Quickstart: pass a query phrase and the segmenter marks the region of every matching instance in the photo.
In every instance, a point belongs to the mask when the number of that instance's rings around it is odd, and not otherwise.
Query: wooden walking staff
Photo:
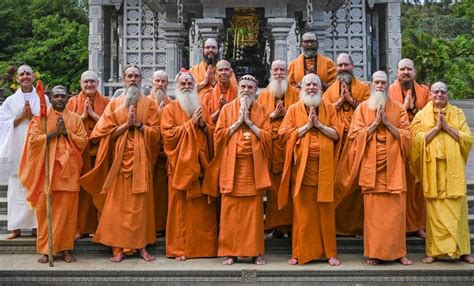
[[[46,198],[47,223],[48,227],[48,256],[49,266],[52,267],[54,266],[53,255],[53,236],[52,217],[51,194],[49,188],[49,152],[48,143],[46,140],[45,160],[45,164],[44,168],[45,170],[44,191]],[[43,82],[39,80],[36,86],[36,92],[39,97],[40,101],[40,114],[42,125],[42,130],[47,137],[47,110],[46,99],[44,91]]]

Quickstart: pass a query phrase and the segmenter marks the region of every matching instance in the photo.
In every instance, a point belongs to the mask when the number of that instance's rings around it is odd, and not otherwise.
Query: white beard
[[[141,95],[140,89],[136,86],[135,85],[131,85],[125,90],[124,99],[124,105],[127,109],[132,105],[136,105]]]
[[[157,103],[159,104],[164,101],[167,97],[167,94],[161,89],[157,89],[153,91],[153,96]]]
[[[382,105],[384,108],[387,100],[387,95],[385,92],[379,91],[372,91],[370,96],[367,102],[369,109],[374,111],[377,110],[380,105]]]
[[[238,97],[241,105],[245,102],[247,103],[247,107],[250,108],[252,104],[255,100],[255,95],[251,95],[247,96],[246,95],[242,95],[239,93]]]
[[[198,94],[196,88],[191,91],[182,92],[178,88],[175,92],[176,98],[179,104],[184,111],[191,117],[199,107],[200,106],[198,98]]]
[[[277,99],[282,99],[284,96],[287,90],[288,85],[288,81],[286,79],[280,80],[271,79],[268,88],[271,94]]]
[[[322,98],[322,92],[320,91],[315,95],[313,96],[308,94],[302,90],[301,89],[300,95],[300,99],[304,102],[305,106],[310,107],[315,107],[319,106],[320,103]]]

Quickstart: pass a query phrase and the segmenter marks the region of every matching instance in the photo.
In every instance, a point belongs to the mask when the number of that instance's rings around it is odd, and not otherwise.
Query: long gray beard
[[[161,89],[155,89],[153,93],[154,98],[158,104],[159,104],[165,100],[166,100],[167,96],[167,94]]]
[[[241,105],[245,102],[247,103],[247,107],[250,108],[250,107],[255,100],[255,95],[249,94],[251,95],[247,95],[249,96],[243,94],[239,92],[239,93],[238,97]]]
[[[318,107],[322,99],[322,91],[319,91],[316,95],[312,95],[308,94],[302,90],[301,90],[300,94],[300,98],[307,107]]]
[[[337,80],[340,82],[344,82],[349,85],[351,82],[353,78],[353,74],[350,72],[349,72],[343,71],[345,72],[340,72],[337,76]]]
[[[271,80],[268,87],[271,94],[277,99],[282,99],[284,96],[287,90],[288,85],[288,81],[286,79],[280,80],[271,79]]]
[[[314,58],[316,55],[317,51],[318,50],[314,48],[308,49],[302,48],[302,52],[305,58]]]
[[[369,109],[374,111],[377,110],[380,105],[381,105],[384,107],[385,107],[387,100],[387,96],[386,92],[378,91],[372,91],[370,96],[367,102]]]
[[[125,91],[124,97],[125,96],[124,106],[127,108],[128,108],[132,105],[136,106],[137,103],[141,95],[140,89],[135,85],[130,85]]]
[[[179,104],[187,114],[191,117],[199,107],[199,103],[197,90],[195,87],[195,89],[191,91],[181,92],[178,88],[175,92],[176,98]]]

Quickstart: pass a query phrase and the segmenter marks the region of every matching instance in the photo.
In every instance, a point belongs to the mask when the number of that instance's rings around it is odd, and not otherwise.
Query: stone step
[[[7,213],[7,198],[5,197],[0,197],[0,215],[6,215]]]
[[[335,267],[331,267],[324,261],[317,261],[302,265],[291,266],[287,263],[289,256],[280,254],[271,254],[265,255],[266,265],[257,266],[246,259],[229,266],[221,265],[222,258],[202,259],[193,259],[182,262],[157,256],[155,261],[145,262],[137,257],[130,257],[125,259],[120,263],[111,263],[108,259],[110,255],[85,255],[77,254],[77,262],[67,264],[59,259],[55,259],[55,267],[50,267],[46,264],[41,265],[36,262],[38,255],[0,255],[0,285],[64,285],[69,284],[106,286],[111,285],[183,285],[263,285],[267,286],[292,285],[452,285],[474,285],[473,266],[459,261],[450,261],[427,264],[422,263],[423,254],[411,255],[414,264],[410,266],[403,266],[396,262],[388,262],[375,266],[368,266],[361,254],[343,254],[339,255],[342,265]]]
[[[5,233],[7,230],[7,215],[5,214],[0,214],[0,233]]]
[[[7,193],[8,187],[7,185],[0,185],[0,197],[7,197]]]
[[[36,253],[35,247],[36,239],[30,236],[30,232],[24,231],[25,236],[12,240],[5,239],[6,234],[0,235],[0,254],[31,254]],[[89,238],[86,238],[75,242],[74,253],[91,254],[110,254],[112,248],[92,242]],[[341,253],[349,254],[356,253],[363,253],[363,239],[352,237],[337,237],[338,252]],[[278,254],[291,254],[291,240],[287,239],[274,239],[265,242],[265,248],[267,253]],[[425,253],[425,241],[417,237],[407,237],[407,251],[410,253]],[[165,254],[165,242],[163,237],[159,237],[156,244],[148,247],[149,251],[153,253],[161,254]],[[474,235],[471,240],[474,242]]]

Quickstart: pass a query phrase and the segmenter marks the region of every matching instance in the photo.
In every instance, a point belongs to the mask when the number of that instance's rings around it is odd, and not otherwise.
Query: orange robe
[[[178,102],[174,101],[166,106],[164,110],[161,125],[164,149],[169,159],[169,199],[168,218],[166,232],[166,256],[171,257],[185,256],[186,258],[205,257],[215,257],[217,253],[217,221],[216,204],[214,200],[208,204],[208,196],[202,193],[202,181],[210,159],[210,150],[209,139],[211,135],[199,128],[194,126],[190,116],[182,109]]]
[[[195,80],[195,83],[198,84],[204,81],[207,71],[208,65],[205,61],[201,61],[200,63],[191,67],[189,71],[193,76]],[[199,91],[199,98],[201,103],[204,98],[207,93],[212,92],[213,86],[209,83],[200,90]],[[233,74],[231,78],[231,84],[237,85],[237,81],[235,75]],[[214,73],[215,75],[215,70],[216,68],[217,67],[213,66],[212,67]],[[217,84],[217,76],[215,79]]]
[[[324,83],[328,84],[328,86],[332,84],[336,79],[336,66],[334,62],[329,58],[317,53],[317,74]],[[299,86],[300,82],[307,73],[305,71],[305,64],[304,55],[302,54],[292,61],[290,63],[288,67],[288,81],[291,85],[295,86]],[[314,68],[314,59],[307,59],[307,62],[313,61],[309,68]]]
[[[353,192],[350,196],[344,199],[336,208],[336,233],[340,235],[355,235],[362,234],[363,228],[363,220],[364,216],[363,211],[363,202],[361,192]],[[339,161],[342,153],[355,109],[347,102],[343,102],[341,109],[337,112],[337,116],[340,122],[343,122],[344,126],[344,131],[336,147],[336,160]],[[351,96],[359,103],[366,100],[370,95],[370,89],[367,84],[354,78],[353,78],[350,86],[351,92]],[[334,105],[340,97],[340,82],[336,80],[327,90],[322,97],[326,99]],[[350,170],[345,170],[335,174],[338,176],[346,176]],[[350,166],[340,166],[341,170]]]
[[[91,140],[100,138],[100,143],[95,167],[80,179],[82,187],[91,194],[95,205],[101,213],[99,224],[94,236],[93,241],[114,247],[114,255],[121,253],[143,248],[149,244],[153,244],[156,240],[153,201],[152,171],[159,149],[157,148],[160,135],[160,124],[156,105],[151,98],[140,96],[137,105],[137,119],[144,124],[144,133],[136,128],[127,130],[119,136],[113,142],[112,135],[117,128],[128,121],[128,109],[124,107],[124,98],[120,97],[112,100],[97,123],[91,135]],[[97,189],[98,184],[101,188]]]
[[[387,118],[398,130],[401,136],[397,140],[383,124],[378,127],[374,133],[369,136],[367,130],[375,119],[376,111],[368,108],[367,101],[360,104],[355,112],[340,164],[352,165],[349,176],[337,177],[336,184],[341,184],[341,190],[353,191],[355,183],[359,185],[362,191],[364,203],[364,255],[371,258],[386,260],[394,260],[406,255],[406,196],[405,163],[410,150],[412,137],[409,126],[408,116],[404,107],[399,103],[389,98],[384,109]]]
[[[231,135],[229,135],[229,127],[239,119],[240,101],[236,99],[230,103],[224,106],[218,119],[214,136],[216,154],[210,164],[205,177],[203,189],[213,196],[217,196],[219,190],[222,195],[219,238],[218,243],[218,256],[258,256],[264,254],[263,200],[263,192],[271,187],[271,181],[268,168],[268,157],[271,150],[272,140],[271,127],[267,111],[264,106],[254,102],[250,109],[250,119],[260,130],[260,140],[252,131],[249,140],[244,139],[244,132],[242,126]]]
[[[228,103],[234,100],[237,96],[237,85],[231,82],[228,88],[224,89],[218,82],[205,96],[201,105],[208,110],[209,115],[211,115],[218,110],[219,106],[219,102],[222,94]]]
[[[83,189],[80,190],[79,197],[78,218],[77,233],[87,233],[94,234],[98,224],[98,210],[93,206],[92,197]],[[97,154],[98,144],[95,142],[89,142],[83,154],[83,167],[81,173],[83,175],[92,169]],[[79,95],[70,98],[67,105],[68,110],[82,116],[84,110],[84,106],[87,96],[81,91]],[[110,99],[107,97],[103,96],[97,91],[93,98],[93,111],[101,116]],[[96,123],[92,118],[88,117],[83,122],[87,134],[89,137]],[[98,190],[101,186],[97,186]]]
[[[278,131],[284,118],[279,118],[271,122],[272,138],[273,139],[272,150],[269,162],[270,176],[272,183],[272,190],[266,193],[267,198],[265,220],[265,229],[272,229],[276,227],[291,226],[293,217],[293,206],[291,202],[281,210],[278,209],[278,195],[277,193],[280,185],[282,172],[285,158],[285,144],[279,140]],[[275,109],[277,102],[267,87],[262,92],[258,98],[257,102],[262,105],[266,106],[268,114],[271,114]],[[284,98],[284,104],[286,111],[293,104],[299,100],[299,90],[289,85],[288,86]]]
[[[82,154],[88,143],[86,131],[79,116],[65,109],[62,113],[68,135],[67,137],[52,138],[48,144],[49,178],[49,191],[51,192],[52,208],[53,240],[53,254],[74,249],[74,237],[76,233],[79,194],[80,188],[79,181],[82,165]],[[40,116],[35,116],[30,123],[19,170],[20,180],[27,191],[27,199],[36,210],[38,224],[37,253],[48,254],[48,228],[46,210],[46,196],[44,192],[45,169],[46,135],[42,130],[42,125]],[[47,129],[49,133],[56,130],[58,114],[51,107],[48,111]]]
[[[291,196],[294,206],[293,232],[292,243],[292,257],[297,259],[300,265],[316,259],[335,257],[337,253],[335,225],[335,210],[333,194],[336,163],[334,159],[336,142],[313,128],[302,137],[298,138],[298,128],[307,124],[308,112],[303,102],[300,101],[290,107],[281,125],[279,132],[282,142],[286,143],[285,158],[282,179],[278,194],[279,208],[284,207],[290,200],[290,181],[291,183]],[[335,129],[340,137],[344,128],[337,118],[335,108],[324,99],[318,107],[318,118],[320,122]]]
[[[406,214],[407,222],[407,232],[414,232],[424,228],[426,223],[426,203],[423,195],[422,184],[421,182],[415,182],[415,177],[411,174],[409,166],[409,160],[407,160],[406,164],[407,198]],[[411,123],[416,113],[416,110],[421,110],[429,101],[430,90],[428,86],[419,84],[415,80],[414,85],[415,107],[417,108],[413,111],[407,111]],[[389,90],[390,98],[403,104],[405,98],[405,94],[401,87],[401,83],[397,80],[390,86]]]

